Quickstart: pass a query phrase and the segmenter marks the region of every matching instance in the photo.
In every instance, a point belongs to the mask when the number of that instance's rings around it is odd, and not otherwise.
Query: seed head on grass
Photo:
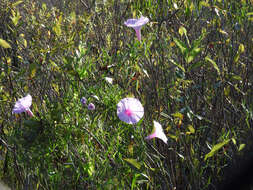
[[[138,99],[132,98],[125,98],[121,100],[120,101],[117,105],[117,114],[120,120],[125,122],[129,124],[134,124],[136,123],[143,117],[144,113],[144,109],[141,103]]]
[[[154,125],[154,132],[145,138],[146,139],[148,140],[154,138],[158,138],[162,140],[163,142],[167,144],[168,139],[167,139],[166,135],[165,135],[162,127],[161,124],[155,121],[153,121]]]
[[[15,104],[14,109],[13,107],[12,113],[18,113],[27,112],[29,116],[30,114],[31,118],[33,115],[32,110],[31,112],[30,107],[32,103],[32,98],[30,94],[28,94],[28,95],[22,98],[18,99],[18,100]]]
[[[140,42],[141,40],[141,30],[142,26],[143,26],[149,22],[149,19],[146,17],[141,16],[139,19],[129,19],[123,23],[128,27],[132,27],[135,30],[136,34],[137,37]]]

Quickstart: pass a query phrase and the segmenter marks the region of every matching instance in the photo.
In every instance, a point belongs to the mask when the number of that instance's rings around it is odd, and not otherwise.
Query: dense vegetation
[[[227,168],[237,163],[235,157],[242,156],[253,157],[253,153],[244,151],[253,144],[251,138],[253,122],[253,0],[233,0],[229,1],[215,0],[130,0],[126,1],[114,0],[72,0],[52,1],[23,0],[19,1],[0,0],[0,169],[0,178],[14,189],[160,189],[215,189],[216,184],[222,179]],[[118,102],[125,97],[134,97],[140,100],[145,110],[144,117],[135,125],[126,124],[117,117],[116,107]],[[138,18],[142,15],[148,17],[150,22],[142,28],[142,41],[137,40],[134,30],[125,26],[123,22],[130,18]],[[25,113],[11,114],[16,100],[30,93],[33,99],[31,108],[34,118]],[[160,123],[169,139],[167,145],[159,139],[145,140],[146,136],[151,133],[154,119]],[[83,97],[87,97],[87,102],[95,104],[95,110],[90,110],[79,101]]]

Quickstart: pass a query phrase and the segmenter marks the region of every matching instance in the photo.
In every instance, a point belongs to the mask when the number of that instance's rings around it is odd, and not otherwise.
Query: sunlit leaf
[[[237,52],[234,58],[234,61],[235,63],[238,62],[239,59],[242,52],[243,53],[245,50],[244,45],[242,44],[240,44]]]
[[[195,130],[192,125],[189,125],[188,128],[189,131],[186,132],[186,134],[194,134],[195,132]]]
[[[179,138],[175,135],[169,134],[167,134],[167,136],[177,141],[178,139]]]
[[[179,39],[175,38],[173,38],[174,41],[181,51],[181,52],[184,56],[185,54],[188,50],[187,46],[181,41]]]
[[[170,62],[179,68],[184,72],[185,72],[185,71],[184,67],[177,63],[172,59],[169,59]]]
[[[186,27],[180,26],[179,30],[179,34],[182,35],[180,36],[187,35],[187,30],[184,28]]]
[[[24,2],[21,0],[20,0],[15,2],[11,5],[14,7],[18,6],[20,4]]]
[[[174,113],[172,115],[176,118],[178,118],[182,120],[183,118],[183,114],[179,112]]]
[[[228,33],[225,31],[220,29],[219,32],[227,36],[228,36]]]
[[[2,46],[4,48],[10,48],[12,47],[8,44],[10,43],[8,43],[4,40],[0,38],[0,46]]]
[[[238,151],[240,151],[244,149],[246,145],[244,144],[240,144]]]
[[[228,139],[224,141],[213,146],[211,150],[207,155],[206,153],[204,160],[206,160],[206,159],[211,157],[219,150],[225,145],[228,144],[231,139]]]
[[[231,139],[234,145],[236,145],[236,141],[235,138],[233,138]]]
[[[19,11],[16,12],[12,10],[12,15],[11,19],[15,27],[17,25],[19,20],[21,17]]]
[[[249,12],[245,15],[248,16],[252,16],[253,14],[253,12]]]
[[[219,75],[220,75],[220,71],[217,65],[212,59],[207,56],[206,58],[205,56],[205,60],[211,63],[212,65]]]
[[[124,160],[135,167],[135,168],[140,169],[141,168],[141,164],[135,159],[127,158],[122,159]]]

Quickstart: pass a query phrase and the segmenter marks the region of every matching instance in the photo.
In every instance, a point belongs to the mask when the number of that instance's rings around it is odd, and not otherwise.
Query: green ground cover
[[[132,0],[127,1],[113,0],[65,0],[59,1],[15,0],[0,0],[0,169],[0,178],[13,189],[39,189],[43,190],[82,189],[213,189],[224,177],[230,165],[241,165],[236,160],[237,156],[253,158],[253,152],[248,150],[252,146],[253,106],[253,0],[233,0],[229,1],[215,0]],[[139,100],[144,108],[144,116],[135,124],[128,124],[120,120],[117,114],[117,104],[126,97],[133,97]],[[28,94],[32,97],[32,117],[27,113],[12,113],[16,101]],[[139,18],[143,15],[150,21],[141,28],[141,41],[138,40],[134,30],[123,23],[132,18]],[[159,138],[145,139],[152,132],[154,120],[160,123],[167,138],[167,144]],[[80,102],[82,97],[87,98],[87,105]],[[96,109],[87,108],[91,102]]]

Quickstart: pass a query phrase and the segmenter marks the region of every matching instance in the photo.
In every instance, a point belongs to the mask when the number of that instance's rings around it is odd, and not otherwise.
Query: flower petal
[[[146,17],[141,16],[139,19],[129,19],[123,23],[128,27],[131,27],[135,29],[140,29],[141,27],[149,22],[149,19]]]
[[[143,117],[144,113],[144,109],[142,105],[138,99],[132,98],[125,98],[121,100],[120,101],[117,105],[117,114],[120,120],[125,122],[129,124],[134,124],[136,123]]]
[[[155,121],[153,121],[154,125],[154,132],[150,135],[145,138],[146,139],[150,140],[150,139],[154,138],[158,138],[162,140],[163,142],[167,144],[168,139],[164,132],[162,127],[161,124]]]
[[[12,113],[21,113],[27,111],[30,107],[32,103],[32,98],[30,94],[28,94],[28,95],[22,98],[18,99],[19,100],[15,103]]]

